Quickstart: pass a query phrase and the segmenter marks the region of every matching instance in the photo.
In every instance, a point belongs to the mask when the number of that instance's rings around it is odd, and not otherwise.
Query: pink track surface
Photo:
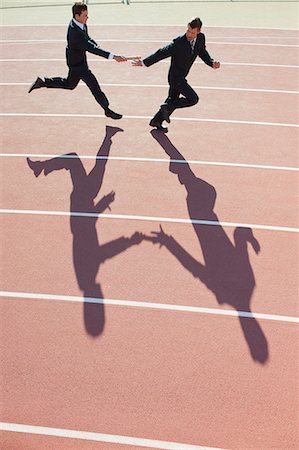
[[[62,42],[40,44],[10,43],[3,44],[1,81],[3,143],[2,166],[2,246],[1,355],[3,384],[1,418],[3,422],[76,430],[228,449],[298,448],[298,323],[285,321],[277,316],[298,317],[298,232],[298,179],[297,162],[298,128],[297,93],[298,65],[295,44],[296,32],[281,30],[279,43],[290,47],[236,45],[223,42],[252,43],[248,30],[209,29],[206,35],[210,55],[226,63],[218,72],[198,63],[187,78],[199,93],[200,103],[193,108],[176,111],[166,136],[151,132],[147,122],[167,95],[167,65],[164,61],[148,69],[91,58],[90,65],[111,102],[112,108],[125,114],[118,123],[105,118],[85,85],[73,91],[37,90],[27,95],[28,87],[37,75],[65,75],[63,26],[36,30],[33,26],[29,39],[56,39]],[[122,129],[113,136],[102,184],[95,177],[96,201],[113,190],[116,197],[105,214],[118,217],[69,218],[76,204],[81,212],[90,212],[76,159],[68,160],[71,171],[59,170],[35,178],[27,165],[26,156],[43,161],[58,155],[77,152],[87,173],[94,169],[96,156],[108,131],[117,126]],[[91,35],[108,40],[101,45],[116,53],[147,55],[182,31],[177,27],[151,27],[150,40],[146,27],[137,39],[156,42],[125,42],[137,38],[129,27],[122,30],[123,42],[109,42],[109,28],[90,27]],[[132,449],[136,446],[4,432],[0,436],[4,449]],[[169,159],[183,158],[189,163],[175,165],[179,172],[190,167],[188,192],[170,168]],[[163,304],[215,309],[215,314],[159,309]],[[241,318],[216,314],[216,310],[266,313],[268,318]],[[8,27],[3,39],[28,39],[28,29]],[[160,225],[171,239],[168,247],[151,242]],[[89,280],[88,297],[107,299],[107,304],[88,304],[79,285]],[[273,43],[273,30],[258,30],[254,43]],[[219,221],[217,226],[178,222],[190,218]],[[112,305],[109,300],[142,302],[142,306]],[[136,231],[143,234],[141,243],[129,239]],[[235,224],[239,224],[241,240],[235,243]],[[202,206],[215,193],[216,205]],[[105,162],[99,159],[96,168],[99,176]],[[80,193],[73,190],[71,170]],[[156,309],[144,308],[147,303],[156,303]],[[257,241],[261,251],[253,251]],[[68,296],[82,301],[66,301]]]

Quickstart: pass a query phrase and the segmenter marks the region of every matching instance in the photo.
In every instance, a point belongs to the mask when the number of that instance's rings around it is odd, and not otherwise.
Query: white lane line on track
[[[290,91],[286,90],[257,89],[249,88],[228,87],[208,86],[204,86],[192,85],[193,89],[210,90],[230,91],[245,92],[270,93],[291,94],[299,94],[299,91],[291,90]],[[115,83],[101,83],[101,86],[112,87],[126,87],[130,88],[131,87],[136,88],[134,87],[141,88],[163,88],[168,89],[170,85],[152,84],[137,84]],[[5,83],[0,81],[0,86],[30,86],[32,82],[9,82]],[[81,86],[87,87],[83,82],[79,82],[78,86],[83,87]]]
[[[267,43],[245,42],[219,41],[209,40],[208,45],[234,45],[245,46],[243,45],[252,46],[280,47],[298,48],[299,45],[295,44],[285,44]],[[0,44],[6,44],[4,43],[15,44],[33,44],[44,43],[42,44],[51,43],[66,43],[65,39],[17,39],[11,40],[0,40]],[[108,39],[96,37],[94,41],[103,42],[108,42],[115,43],[113,42],[130,43],[168,43],[172,40],[152,39]]]
[[[235,66],[242,66],[263,67],[286,68],[294,68],[298,69],[299,65],[295,65],[273,64],[253,63],[225,62],[221,62],[222,65]],[[0,62],[65,62],[65,58],[4,58],[0,60]],[[107,63],[111,64],[115,62],[112,60],[103,59],[97,58],[98,59],[92,58],[88,58],[88,62]],[[160,63],[169,64],[169,61],[162,60]],[[199,61],[195,61],[194,64],[204,64],[203,62]]]
[[[271,126],[282,127],[299,128],[298,124],[275,123],[269,122],[243,121],[235,120],[216,119],[192,118],[184,118],[174,117],[170,120],[175,121],[201,122],[220,123],[226,123],[246,125],[252,125]],[[42,114],[36,113],[0,113],[0,117],[52,117],[75,118],[75,117],[82,118],[103,118],[107,119],[105,115],[97,114],[81,114],[43,113]],[[149,120],[153,117],[149,116],[130,116],[124,115],[122,119],[132,119]]]
[[[92,27],[98,26],[111,28],[111,26],[115,27],[143,27],[141,28],[148,27],[158,27],[156,28],[165,27],[169,28],[174,27],[185,27],[186,25],[185,23],[177,24],[159,24],[143,23],[145,24],[139,23],[120,24],[114,23],[109,24],[107,23],[94,23],[89,26]],[[293,31],[298,32],[298,28],[286,28],[260,27],[238,26],[228,26],[212,25],[214,26],[205,25],[204,28],[221,29],[232,29],[245,30],[249,29],[250,30],[254,29],[263,30],[275,30],[291,32]],[[56,27],[65,27],[68,25],[65,23],[61,24],[4,24],[0,25],[0,30],[2,26],[3,27],[17,27],[15,28],[24,27],[49,27],[47,26]]]
[[[27,299],[40,300],[60,301],[82,303],[86,303],[103,304],[113,306],[120,306],[150,309],[154,309],[171,311],[195,313],[202,314],[219,315],[233,317],[242,317],[246,318],[267,320],[279,322],[295,323],[299,323],[299,317],[294,316],[290,316],[243,311],[222,309],[201,307],[183,305],[159,303],[136,301],[90,297],[73,296],[32,293],[18,292],[4,291],[0,291],[0,297],[7,298]]]
[[[298,68],[299,66],[297,65],[292,65],[274,64],[270,64],[256,63],[230,62],[221,62],[222,65],[244,66],[263,67],[270,67],[289,68]],[[199,61],[195,61],[195,64],[204,64],[204,63]],[[167,62],[165,61],[164,61],[165,63]]]
[[[293,171],[299,171],[299,168],[295,167],[280,166],[262,165],[239,163],[224,162],[212,161],[190,160],[183,160],[156,158],[131,157],[111,156],[107,157],[103,156],[75,155],[59,154],[13,153],[0,153],[0,157],[16,157],[27,158],[25,157],[34,158],[53,158],[58,157],[64,159],[78,159],[85,160],[83,159],[100,160],[125,161],[140,162],[167,163],[195,164],[200,165],[223,166],[227,167],[248,168],[270,170]]]
[[[46,427],[4,422],[0,422],[0,430],[10,432],[17,432],[38,435],[60,437],[64,438],[103,442],[114,444],[118,444],[158,449],[167,450],[217,450],[216,448],[199,446],[190,444],[172,442],[139,438],[134,437],[99,433],[74,430],[70,429],[52,428]]]
[[[255,42],[260,45],[267,44],[269,40],[270,42],[281,41],[289,41],[299,42],[299,37],[293,36],[228,36],[208,36],[206,33],[206,37],[209,43],[209,39],[220,41],[224,40],[223,43],[234,41],[234,43],[242,45],[243,40],[250,40],[254,43]],[[3,39],[2,42],[4,43],[8,43],[12,42],[13,43],[21,41],[22,42],[36,42],[36,40],[29,40],[19,38],[21,39]],[[56,42],[62,42],[66,43],[66,39],[40,39],[37,41]],[[162,38],[160,39],[156,38],[155,42],[171,42],[174,36],[169,36],[169,39]],[[267,40],[264,42],[257,42],[261,39],[262,40]],[[96,38],[100,41],[103,39],[100,37]],[[92,30],[93,25],[88,27]],[[145,42],[149,42],[147,39]]]
[[[281,226],[257,224],[238,223],[232,222],[216,221],[193,219],[150,216],[131,215],[121,214],[103,214],[84,212],[80,212],[36,210],[0,209],[0,214],[36,215],[53,216],[80,217],[124,220],[147,221],[153,222],[174,223],[189,224],[210,226],[231,227],[249,228],[263,230],[297,233],[299,232],[299,228]]]

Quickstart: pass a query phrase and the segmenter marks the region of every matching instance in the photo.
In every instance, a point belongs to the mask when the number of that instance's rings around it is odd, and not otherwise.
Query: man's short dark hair
[[[83,11],[87,10],[87,5],[82,1],[78,2],[75,2],[72,8],[73,18],[75,18],[75,15],[78,14],[80,16],[82,12]]]
[[[193,18],[188,24],[192,29],[196,28],[200,29],[202,26],[202,20],[201,22],[200,18],[196,17],[197,18]]]

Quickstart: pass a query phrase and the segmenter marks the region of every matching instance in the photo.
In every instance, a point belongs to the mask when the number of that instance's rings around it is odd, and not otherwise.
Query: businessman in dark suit
[[[29,93],[38,88],[44,87],[51,88],[74,89],[81,79],[86,84],[92,93],[96,100],[103,108],[106,116],[115,119],[119,119],[123,116],[113,111],[109,108],[109,101],[98,83],[96,78],[89,68],[87,63],[86,52],[89,52],[107,59],[113,59],[119,62],[127,61],[125,57],[112,54],[100,48],[94,40],[89,37],[86,23],[88,18],[88,10],[86,5],[82,2],[75,2],[72,8],[73,18],[69,25],[67,35],[66,62],[69,68],[69,72],[67,78],[55,77],[42,79],[39,76],[29,89]]]
[[[144,66],[148,67],[166,58],[171,57],[171,62],[168,75],[169,89],[168,96],[164,104],[161,105],[160,109],[150,122],[150,126],[154,127],[167,133],[168,129],[162,126],[163,120],[170,123],[170,116],[175,109],[189,107],[196,104],[199,99],[197,94],[187,82],[186,78],[197,56],[199,56],[206,64],[214,69],[220,68],[220,63],[212,59],[205,47],[205,36],[201,31],[202,23],[199,18],[194,18],[188,24],[186,33],[174,39],[173,42],[164,47],[159,49],[153,54],[142,60],[138,60],[131,62],[135,66]]]

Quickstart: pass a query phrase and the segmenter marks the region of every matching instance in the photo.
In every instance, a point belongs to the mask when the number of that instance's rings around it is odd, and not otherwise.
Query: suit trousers
[[[48,78],[44,78],[46,88],[56,88],[67,89],[71,90],[75,89],[81,79],[86,85],[87,85],[93,95],[95,99],[102,107],[104,109],[108,108],[109,102],[106,96],[101,89],[96,78],[92,72],[87,68],[79,71],[70,69],[67,78],[58,77]]]
[[[170,81],[169,83],[170,85],[167,99],[166,99],[164,104],[166,104],[170,116],[175,109],[189,107],[194,105],[199,102],[199,98],[197,94],[189,84],[188,84],[186,79],[179,79],[181,80]],[[155,116],[154,119],[160,121],[162,118],[162,113],[160,109]]]

